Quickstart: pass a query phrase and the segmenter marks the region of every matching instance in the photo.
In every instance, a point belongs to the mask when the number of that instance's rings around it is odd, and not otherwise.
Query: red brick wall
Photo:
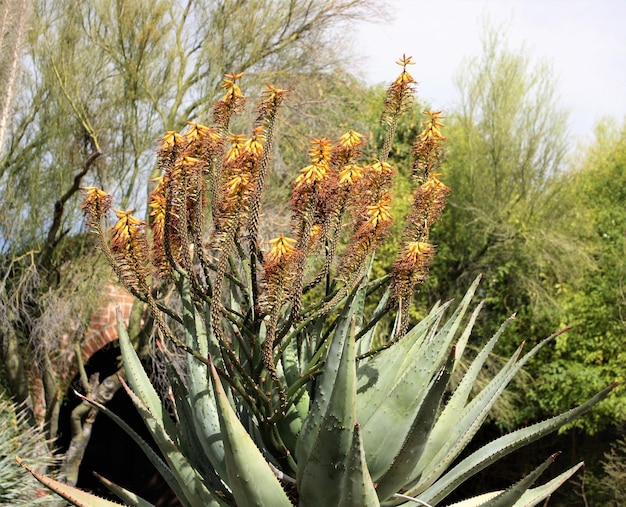
[[[82,358],[85,362],[96,352],[109,343],[118,339],[116,316],[117,309],[119,309],[124,322],[128,325],[134,297],[122,288],[112,285],[106,287],[106,292],[103,296],[104,303],[100,308],[96,308],[92,314],[82,347]]]

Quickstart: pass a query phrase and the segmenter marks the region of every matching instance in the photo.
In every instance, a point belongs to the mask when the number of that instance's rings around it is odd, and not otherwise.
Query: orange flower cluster
[[[351,129],[333,141],[325,138],[312,139],[308,152],[309,164],[300,170],[293,184],[291,199],[293,238],[281,236],[269,242],[270,249],[263,255],[257,240],[260,197],[270,155],[276,113],[288,92],[269,85],[258,108],[251,136],[228,133],[231,116],[243,107],[245,99],[238,84],[242,74],[226,74],[222,88],[226,91],[214,109],[215,126],[209,127],[191,121],[183,134],[168,130],[160,141],[157,153],[162,174],[149,198],[149,222],[152,232],[151,258],[160,275],[167,275],[179,267],[190,273],[197,271],[196,257],[203,256],[207,246],[203,233],[205,222],[204,212],[210,198],[213,222],[210,247],[215,249],[217,272],[209,276],[209,268],[203,265],[204,276],[194,281],[195,289],[220,292],[230,256],[244,226],[248,224],[249,250],[252,262],[262,262],[263,270],[255,290],[262,301],[284,304],[285,298],[293,298],[295,309],[303,291],[319,282],[334,269],[347,288],[358,279],[369,255],[381,244],[393,224],[391,189],[395,172],[387,158],[398,115],[406,106],[414,93],[415,81],[407,70],[412,58],[404,56],[398,63],[403,71],[388,88],[384,116],[389,126],[379,159],[365,165],[360,162],[366,137]],[[412,168],[417,187],[403,236],[403,243],[393,269],[395,300],[402,301],[410,296],[415,285],[425,278],[434,249],[428,240],[430,227],[440,218],[449,189],[440,180],[436,170],[441,165],[443,116],[440,111],[425,111],[427,118],[413,148],[414,162]],[[118,211],[118,222],[113,229],[111,251],[123,263],[137,262],[141,273],[147,257],[145,225],[129,212]],[[111,197],[96,188],[88,187],[83,208],[93,223],[100,221],[111,205]],[[305,275],[305,259],[317,251],[323,251],[323,265],[306,288],[302,286]],[[346,216],[353,218],[352,233],[339,260],[335,258]]]
[[[353,190],[352,205],[352,213],[354,217],[354,230],[348,246],[340,262],[340,276],[349,277],[351,273],[357,273],[364,264],[366,257],[376,249],[387,235],[393,223],[391,212],[391,197],[390,190],[396,172],[390,164],[379,160],[369,165],[364,166],[360,171],[358,182]]]
[[[302,252],[295,247],[296,240],[285,236],[282,234],[275,238],[269,241],[270,249],[264,254],[263,275],[264,291],[261,303],[267,313],[275,315],[282,305],[285,299],[291,296],[294,279],[298,265],[303,258]]]
[[[230,121],[232,115],[243,111],[246,102],[246,98],[243,94],[237,82],[241,79],[243,73],[234,73],[226,74],[221,87],[227,91],[222,100],[216,103],[213,110],[213,119],[216,125],[226,129]]]
[[[226,103],[231,103],[240,100],[244,99],[243,93],[237,83],[237,82],[243,75],[243,73],[234,73],[226,74],[224,81],[221,87],[226,90],[226,94],[222,100]]]
[[[384,111],[382,121],[387,123],[394,122],[399,113],[403,112],[410,104],[414,95],[415,91],[416,82],[407,69],[408,66],[416,64],[414,63],[411,56],[404,55],[396,64],[402,67],[402,72],[392,83],[387,90],[384,106]]]
[[[124,210],[114,210],[117,216],[118,220],[112,229],[111,248],[113,252],[122,252],[130,250],[136,247],[138,241],[145,232],[145,222],[138,219],[132,214],[132,210],[122,211]]]
[[[88,186],[90,187],[81,187],[85,194],[85,196],[81,208],[87,220],[88,225],[92,226],[99,225],[102,218],[109,210],[111,208],[112,200],[112,196],[98,188]]]
[[[441,174],[435,173],[442,161],[442,144],[445,140],[440,130],[444,125],[440,120],[444,118],[440,111],[434,112],[426,111],[424,114],[430,118],[422,123],[425,127],[413,146],[413,177],[419,184],[415,190],[413,202],[403,235],[403,247],[393,266],[393,287],[395,299],[405,301],[412,295],[415,285],[423,282],[428,273],[428,267],[434,253],[434,246],[428,243],[430,228],[440,219],[450,189],[439,180]]]
[[[330,164],[332,152],[332,143],[327,139],[313,139],[309,151],[309,156],[311,164],[300,170],[300,174],[295,181],[295,190],[301,189],[303,190],[312,188],[316,183],[320,183],[324,180],[330,169]]]
[[[356,187],[362,176],[363,170],[355,163],[361,155],[361,149],[365,144],[364,136],[350,129],[334,142],[327,139],[312,139],[309,151],[310,164],[301,170],[294,183],[290,204],[293,212],[293,223],[299,248],[308,251],[323,238],[334,247],[337,238],[333,231],[339,226],[343,214],[357,196]]]
[[[172,261],[187,268],[189,263],[185,256],[191,241],[187,236],[187,230],[200,225],[203,220],[203,211],[206,204],[205,193],[205,172],[209,169],[212,159],[223,151],[223,139],[217,129],[190,122],[189,128],[185,134],[169,132],[161,139],[161,147],[157,150],[159,166],[163,172],[149,198],[150,224],[153,233],[152,252],[153,262],[161,276],[171,273]]]
[[[102,229],[102,220],[111,207],[112,196],[98,188],[89,186],[90,187],[82,187],[85,197],[81,206],[86,218],[87,225],[97,233],[107,257],[114,267],[120,281],[137,294],[145,294],[147,289],[146,277],[148,272],[148,256],[149,249],[145,231],[145,222],[132,215],[132,211],[114,210],[118,219],[115,225],[111,229],[111,236],[110,245],[105,243],[105,236]]]
[[[441,141],[445,140],[439,129],[445,125],[440,121],[446,117],[441,114],[441,111],[437,111],[433,112],[429,111],[424,111],[424,114],[430,118],[422,122],[421,124],[426,126],[420,135],[420,140],[431,139],[437,141]]]
[[[294,233],[296,254],[292,257],[289,264],[294,271],[289,276],[295,281],[289,294],[285,296],[293,298],[296,315],[304,276],[305,256],[310,255],[324,243],[324,266],[310,286],[317,284],[329,271],[334,258],[343,216],[358,198],[357,186],[362,177],[362,170],[356,163],[365,144],[365,137],[357,132],[350,130],[335,141],[324,138],[314,138],[311,142],[308,155],[311,164],[301,169],[293,184],[290,202],[292,213],[292,226]],[[276,283],[279,278],[275,276],[275,258],[271,250],[265,255],[264,272],[264,280],[268,300],[275,300],[280,290]]]
[[[251,137],[247,139],[244,135],[238,135],[230,134],[228,139],[230,146],[224,158],[222,175],[220,184],[220,191],[217,195],[217,199],[213,206],[218,213],[214,213],[215,238],[219,240],[219,236],[227,230],[238,229],[248,212],[251,197],[254,190],[259,171],[259,167],[264,151],[264,143],[263,126],[256,127]]]
[[[112,235],[110,243],[110,249],[117,266],[117,272],[120,279],[125,285],[140,293],[145,294],[147,287],[146,277],[148,273],[149,261],[149,249],[145,229],[145,222],[132,215],[132,210],[114,210],[118,219],[117,223],[111,229]]]

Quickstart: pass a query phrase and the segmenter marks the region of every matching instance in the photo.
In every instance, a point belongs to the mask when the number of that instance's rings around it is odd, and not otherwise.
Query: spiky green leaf
[[[539,477],[554,461],[560,453],[555,453],[529,474],[511,487],[501,493],[483,504],[483,507],[509,507],[514,505]]]
[[[426,501],[436,503],[441,501],[467,479],[514,451],[548,434],[557,430],[565,424],[588,411],[596,404],[607,396],[616,385],[608,387],[583,404],[570,410],[565,413],[527,427],[515,431],[498,438],[477,450],[448,471],[430,487],[419,496]]]
[[[210,367],[213,383],[214,394],[219,412],[221,430],[224,443],[226,466],[228,477],[228,485],[239,507],[264,507],[268,506],[285,507],[292,506],[281,485],[260,451],[253,441],[246,429],[242,425],[230,404],[216,370],[211,363]]]
[[[165,480],[177,497],[184,497],[182,489],[168,465],[160,457],[145,440],[122,419],[103,405],[76,393],[81,399],[95,407],[112,420],[131,437],[150,461],[155,468]]]
[[[203,452],[212,464],[218,475],[226,477],[226,470],[224,448],[221,436],[219,418],[210,381],[210,377],[207,365],[191,354],[187,354],[189,404],[193,413],[194,423],[191,427],[195,432]],[[205,328],[203,316],[197,310],[192,300],[188,279],[182,278],[178,284],[183,307],[183,320],[186,343],[193,349],[198,351],[203,357],[208,357],[209,353],[215,354],[217,350],[213,342],[214,341]]]
[[[125,502],[125,505],[132,507],[154,507],[153,504],[133,493],[98,474],[94,474],[107,488],[119,498]]]
[[[341,505],[347,507],[378,504],[373,485],[364,463],[362,444],[358,428],[355,435],[356,419],[356,348],[354,340],[354,292],[348,300],[339,319],[328,353],[324,371],[315,392],[310,414],[303,427],[298,443],[296,453],[298,464],[297,480],[301,507],[325,505]]]
[[[16,457],[17,462],[32,474],[37,480],[50,489],[72,504],[78,507],[118,507],[122,505],[85,492],[41,474],[34,471],[18,457]]]
[[[438,412],[453,367],[455,354],[453,349],[445,366],[426,388],[422,400],[414,417],[408,433],[400,449],[393,458],[388,468],[380,478],[377,487],[377,493],[380,499],[384,500],[390,497],[395,493],[403,489],[413,476],[414,470],[420,458]]]
[[[179,500],[190,507],[198,505],[217,507],[221,504],[217,497],[206,487],[203,479],[190,463],[187,458],[180,450],[177,444],[171,439],[169,434],[152,413],[126,384],[122,382],[123,387],[140,414],[168,464],[179,485],[183,495]]]

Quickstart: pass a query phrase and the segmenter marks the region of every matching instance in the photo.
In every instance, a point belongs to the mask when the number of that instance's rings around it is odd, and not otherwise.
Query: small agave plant
[[[102,224],[113,198],[97,188],[87,188],[83,209],[120,281],[151,309],[160,343],[182,350],[183,366],[169,359],[174,406],[163,402],[146,373],[122,323],[118,326],[126,380],[123,384],[161,450],[161,456],[104,406],[96,405],[135,438],[184,506],[339,506],[343,507],[441,505],[462,483],[507,454],[564,425],[606,396],[610,387],[582,405],[563,414],[503,436],[458,460],[503,391],[526,362],[555,338],[549,337],[523,356],[521,347],[477,395],[472,390],[482,367],[508,322],[485,344],[453,388],[449,379],[459,366],[481,304],[470,310],[478,279],[449,317],[449,304],[438,305],[417,325],[410,327],[409,310],[414,289],[425,277],[435,248],[428,242],[430,227],[440,218],[449,189],[438,179],[443,143],[441,112],[429,112],[413,148],[414,197],[392,272],[376,280],[371,277],[374,252],[388,236],[392,222],[390,190],[395,172],[388,161],[398,117],[413,98],[415,82],[407,70],[411,57],[400,59],[401,74],[387,89],[383,119],[388,134],[374,161],[362,162],[365,138],[352,130],[335,140],[313,139],[309,152],[310,162],[294,179],[291,197],[291,231],[264,243],[259,233],[261,195],[270,166],[276,116],[288,92],[269,86],[261,100],[250,137],[228,133],[232,116],[242,110],[246,101],[237,83],[241,75],[229,74],[224,81],[225,97],[214,105],[212,127],[192,123],[185,133],[167,132],[156,152],[162,176],[150,197],[149,229],[129,212],[117,211],[118,223],[108,232]],[[495,491],[454,504],[460,506],[532,506],[544,500],[583,464],[578,464],[545,484],[533,487],[540,474],[555,458],[555,454],[506,491]],[[39,480],[78,506],[118,505],[38,475]],[[129,491],[102,479],[127,505],[151,505]],[[175,286],[181,304],[166,304],[164,295]]]

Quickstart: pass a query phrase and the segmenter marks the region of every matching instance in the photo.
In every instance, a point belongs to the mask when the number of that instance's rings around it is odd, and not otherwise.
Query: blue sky
[[[388,82],[398,72],[394,62],[404,53],[413,56],[417,64],[410,70],[419,84],[418,93],[432,103],[435,108],[448,108],[459,99],[453,80],[463,59],[480,54],[480,39],[485,19],[506,29],[510,49],[524,48],[536,59],[551,63],[563,106],[571,112],[569,128],[573,142],[591,139],[594,124],[604,116],[611,116],[622,122],[626,117],[626,0],[388,0],[393,18],[390,23],[367,23],[359,27],[354,49],[360,60],[361,72],[371,83]]]

